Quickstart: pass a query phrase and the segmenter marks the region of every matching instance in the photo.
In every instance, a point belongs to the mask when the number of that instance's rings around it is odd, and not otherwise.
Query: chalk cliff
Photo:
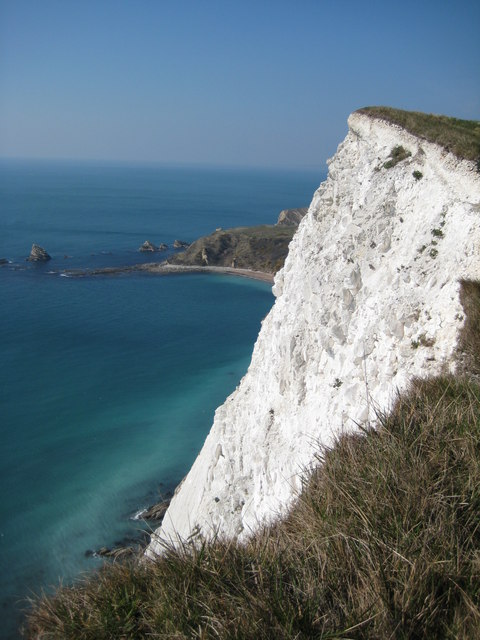
[[[480,176],[473,162],[459,159],[436,145],[417,138],[400,127],[358,112],[349,117],[349,132],[329,164],[329,177],[317,190],[308,211],[292,241],[284,268],[277,274],[274,287],[276,302],[263,322],[248,371],[234,393],[217,409],[214,422],[203,448],[168,509],[163,524],[153,538],[147,553],[151,555],[161,551],[160,540],[186,539],[196,534],[246,537],[262,523],[285,511],[300,487],[299,475],[312,461],[318,442],[329,443],[340,431],[353,429],[389,406],[397,389],[402,390],[413,376],[431,376],[454,366],[452,358],[464,317],[459,298],[459,279],[480,279]]]

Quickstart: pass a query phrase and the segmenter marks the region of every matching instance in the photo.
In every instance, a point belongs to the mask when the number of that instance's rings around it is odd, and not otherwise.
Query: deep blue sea
[[[199,450],[211,425],[215,408],[234,390],[247,368],[261,321],[274,303],[269,284],[229,276],[190,274],[157,277],[145,274],[69,278],[58,275],[65,268],[122,265],[163,259],[166,254],[147,255],[137,252],[144,240],[171,245],[176,238],[189,241],[220,228],[276,222],[280,209],[308,205],[322,177],[319,171],[288,171],[140,166],[34,161],[0,161],[0,258],[7,258],[10,264],[0,267],[0,481],[0,638],[16,638],[26,597],[61,581],[68,583],[82,572],[97,567],[100,560],[86,556],[85,551],[111,545],[137,532],[140,523],[130,518],[141,508],[158,501],[184,477]],[[46,248],[53,260],[45,264],[26,263],[33,241]]]

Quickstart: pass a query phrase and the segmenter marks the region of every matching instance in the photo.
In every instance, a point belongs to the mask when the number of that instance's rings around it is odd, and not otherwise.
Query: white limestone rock
[[[329,176],[316,192],[308,211],[293,239],[284,268],[276,276],[274,290],[277,300],[262,325],[249,369],[236,390],[216,412],[213,425],[199,456],[173,499],[161,527],[152,538],[147,555],[161,553],[161,540],[177,542],[197,534],[244,538],[265,522],[286,511],[300,486],[299,474],[311,464],[319,442],[327,444],[337,435],[375,417],[375,409],[388,409],[397,390],[404,389],[413,376],[432,376],[452,367],[452,356],[464,316],[458,297],[461,278],[480,279],[480,177],[472,163],[460,160],[435,145],[416,138],[398,126],[355,113],[349,119],[349,133],[329,163]],[[399,144],[412,153],[410,157],[389,169],[382,168],[392,149]],[[412,171],[421,171],[423,178],[416,181]]]

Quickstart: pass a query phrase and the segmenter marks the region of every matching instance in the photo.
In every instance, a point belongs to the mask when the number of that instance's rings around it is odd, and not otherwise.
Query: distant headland
[[[296,208],[281,211],[276,224],[224,229],[218,228],[212,234],[200,238],[190,244],[176,239],[172,247],[181,250],[160,263],[143,263],[125,266],[104,267],[96,269],[70,269],[63,271],[62,275],[70,277],[80,277],[100,275],[115,275],[139,272],[161,275],[167,275],[187,273],[220,273],[251,278],[273,283],[274,274],[282,268],[288,252],[288,248],[298,225],[307,212],[308,208]],[[164,243],[157,245],[147,239],[138,250],[142,252],[160,252],[168,248]]]

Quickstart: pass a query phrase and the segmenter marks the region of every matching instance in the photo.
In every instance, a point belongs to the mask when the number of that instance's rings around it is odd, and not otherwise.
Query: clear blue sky
[[[121,160],[298,167],[323,165],[346,133],[347,114],[362,106],[380,104],[474,119],[480,119],[480,2],[476,0],[397,1],[293,0],[0,0],[0,156]]]

